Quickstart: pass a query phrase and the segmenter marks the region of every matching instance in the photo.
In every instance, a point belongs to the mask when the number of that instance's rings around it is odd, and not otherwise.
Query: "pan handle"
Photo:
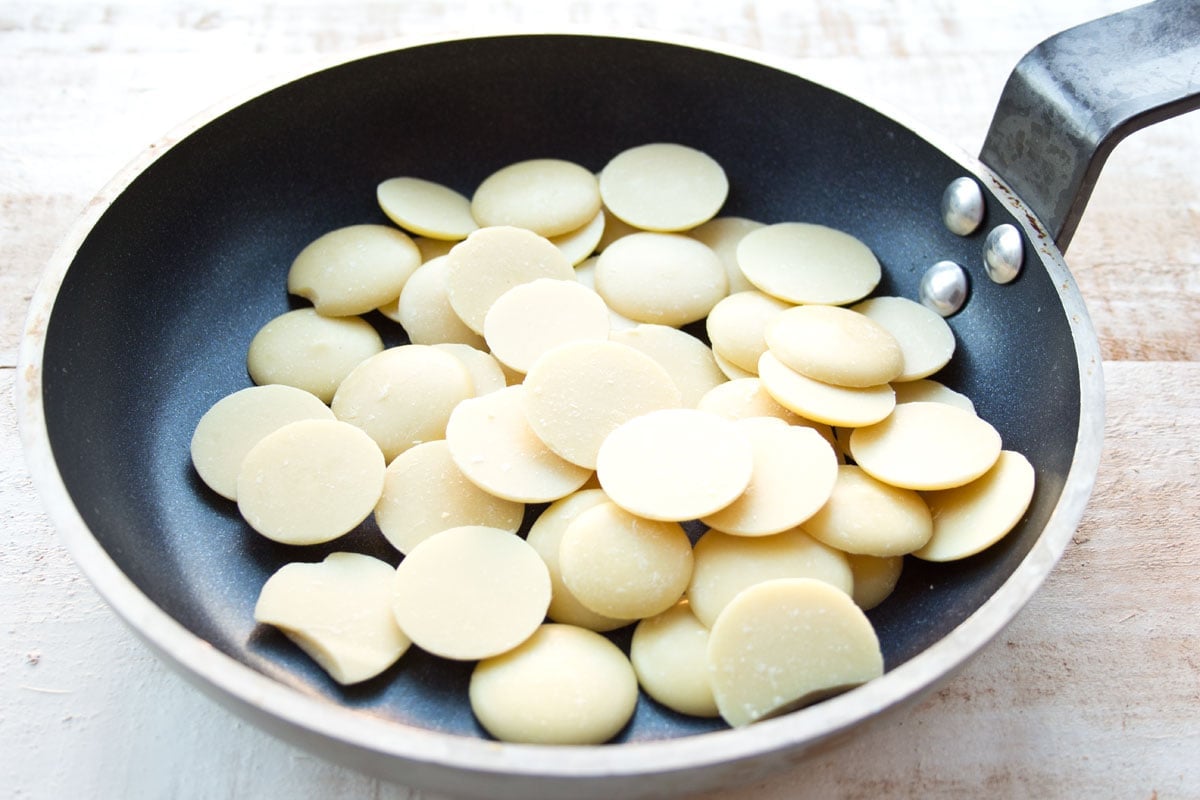
[[[1023,57],[1007,80],[979,157],[1032,209],[1062,252],[1067,249],[1108,155],[1125,136],[1144,127],[1200,107],[1200,0],[1159,0],[1066,30],[1046,40]]]

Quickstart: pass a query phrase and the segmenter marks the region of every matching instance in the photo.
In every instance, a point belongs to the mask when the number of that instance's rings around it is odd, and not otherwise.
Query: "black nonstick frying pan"
[[[214,117],[106,190],[50,267],[33,302],[21,356],[18,401],[31,472],[70,551],[103,596],[153,649],[209,694],[263,726],[325,756],[409,785],[483,797],[634,796],[698,790],[742,781],[809,755],[917,697],[953,672],[1010,621],[1051,570],[1083,513],[1099,461],[1103,406],[1099,350],[1081,298],[1061,257],[1105,155],[1130,130],[1200,104],[1200,5],[1193,0],[1162,0],[1050,41],[1022,62],[1004,94],[980,161],[946,151],[894,119],[756,56],[658,40],[580,35],[518,35],[445,41],[378,53],[304,76]],[[909,562],[895,596],[870,614],[884,646],[885,677],[817,705],[739,730],[674,715],[643,698],[629,727],[606,746],[555,748],[500,744],[486,739],[465,702],[470,667],[410,651],[394,669],[363,685],[341,689],[277,632],[255,626],[251,612],[263,580],[283,563],[352,548],[397,561],[369,524],[329,545],[300,549],[272,544],[249,530],[231,505],[207,490],[191,471],[187,445],[197,420],[218,398],[247,385],[246,346],[261,324],[299,302],[285,294],[287,268],[302,247],[327,230],[359,222],[385,222],[373,190],[383,178],[415,174],[469,192],[494,169],[525,158],[559,156],[597,170],[621,149],[652,141],[683,142],[713,155],[730,175],[731,193],[723,212],[769,222],[800,220],[836,226],[865,240],[885,267],[878,293],[916,298],[928,267],[947,260],[966,268],[968,300],[949,320],[959,342],[955,359],[938,378],[973,398],[979,413],[1036,466],[1038,489],[1023,523],[998,546],[953,566]],[[940,206],[947,186],[965,176],[982,191],[983,224],[965,235],[948,229]],[[1014,281],[996,284],[982,266],[990,232],[1005,224],[1016,227],[1024,266]],[[400,328],[373,318],[390,344],[404,341]]]

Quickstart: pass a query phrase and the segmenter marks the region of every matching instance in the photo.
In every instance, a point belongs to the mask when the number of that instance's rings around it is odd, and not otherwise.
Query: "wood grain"
[[[977,153],[1006,73],[1027,47],[1051,32],[1132,4],[1107,0],[1049,4],[1028,0],[997,4],[948,2],[644,2],[628,0],[518,3],[481,0],[397,4],[294,2],[71,3],[18,1],[0,4],[0,516],[0,765],[7,796],[24,798],[99,797],[432,798],[317,759],[231,717],[159,664],[123,627],[79,574],[46,521],[22,464],[13,408],[14,373],[24,313],[44,265],[90,199],[122,166],[180,122],[209,105],[378,41],[517,26],[645,29],[703,37],[793,60],[799,69],[893,108],[953,146]],[[1200,443],[1200,115],[1192,114],[1141,133],[1112,154],[1068,257],[1100,336],[1109,396],[1105,451],[1093,501],[1061,564],[1017,620],[964,671],[893,724],[858,735],[834,755],[754,785],[708,797],[958,798],[963,796],[1200,798],[1200,498],[1195,487]]]

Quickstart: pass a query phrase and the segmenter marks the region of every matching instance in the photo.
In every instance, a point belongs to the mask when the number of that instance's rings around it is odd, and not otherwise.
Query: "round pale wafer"
[[[721,717],[735,728],[806,705],[879,677],[883,672],[883,658],[878,639],[869,619],[847,594],[817,579],[776,579],[749,588],[729,604],[711,628],[707,653],[714,694]]]
[[[330,406],[337,418],[361,428],[374,439],[389,462],[399,454],[419,443],[443,438],[449,416],[459,402],[474,395],[474,389],[470,374],[458,357],[432,346],[408,344],[387,349],[358,365],[340,385]]]
[[[849,439],[849,450],[858,466],[878,480],[899,487],[920,490],[948,489],[968,483],[983,475],[996,463],[1001,451],[1001,436],[989,423],[968,411],[943,403],[918,402],[899,405],[884,421],[854,430]]]
[[[593,173],[574,163],[560,159],[542,158],[518,162],[499,169],[481,182],[472,197],[470,206],[472,215],[483,226],[514,226],[530,230],[542,236],[551,237],[575,231],[589,223],[601,209],[598,181]]]
[[[408,553],[420,542],[443,530],[466,525],[482,525],[515,533],[523,522],[524,504],[501,499],[481,489],[466,478],[454,463],[444,439],[419,444],[396,457],[387,467],[383,491],[373,513],[380,531],[390,544],[402,553]]]
[[[290,267],[287,280],[288,292],[309,299],[320,314],[330,316],[343,316],[365,313],[395,300],[409,277],[421,263],[420,251],[405,233],[387,225],[361,224],[337,229],[321,236],[302,249]]]
[[[335,680],[344,685],[359,683],[377,676],[393,664],[408,650],[411,642],[398,627],[391,609],[391,599],[394,568],[386,562],[360,553],[334,552],[318,563],[293,562],[285,565],[270,576],[261,589],[254,610],[255,621],[277,627],[311,657]]]
[[[702,151],[678,143],[658,142],[630,148],[613,157],[600,172],[599,185],[604,204],[617,217],[635,227],[650,231],[681,231],[696,227],[714,217],[723,205],[729,190],[728,180],[721,165]]]
[[[549,571],[552,584],[552,598],[547,614],[548,618],[555,622],[574,625],[599,632],[605,632],[631,624],[632,620],[615,618],[596,613],[578,601],[563,581],[559,558],[559,549],[562,537],[570,523],[581,513],[608,500],[604,492],[597,488],[584,488],[550,504],[536,519],[528,531],[527,540],[541,556]]]
[[[237,479],[237,500],[239,511],[254,530],[273,541],[294,545],[318,544],[332,540],[350,531],[370,515],[382,493],[385,464],[377,444],[360,429],[341,421],[308,419],[287,424],[260,439],[242,460]]]
[[[633,320],[678,327],[704,318],[718,301],[727,294],[727,280],[721,260],[710,248],[698,241],[681,234],[638,232],[613,242],[598,258],[595,275],[595,289],[615,311]]]
[[[245,388],[224,397],[208,409],[198,422],[190,442],[190,456],[197,473],[207,486],[229,500],[237,500],[237,479],[242,461],[251,448],[266,435],[291,422],[303,419],[334,419],[332,411],[313,394],[290,386],[273,384]]]
[[[933,521],[928,506],[917,492],[893,486],[873,478],[858,466],[843,465],[838,468],[837,479],[827,503],[804,524],[805,531],[818,540],[845,552],[883,557],[907,554],[925,546],[933,532]]]
[[[548,352],[535,362],[525,379],[525,410],[530,427],[547,446],[561,457],[581,466],[594,470],[600,448],[606,437],[620,425],[635,417],[655,410],[680,407],[680,393],[673,379],[658,362],[634,348],[612,341],[580,341],[561,345]]]
[[[804,417],[833,426],[855,427],[873,424],[887,417],[895,406],[894,391],[889,384],[863,388],[837,386],[812,379],[800,374],[783,364],[772,352],[768,351],[759,360],[759,377],[764,388],[778,403]]]
[[[858,388],[878,386],[896,378],[904,368],[904,355],[898,342],[886,328],[861,313],[837,306],[805,305],[786,309],[774,316],[764,327],[765,344],[773,355],[790,368],[811,379],[834,385]]]
[[[525,374],[542,354],[558,345],[576,341],[603,341],[608,339],[610,328],[609,311],[603,299],[595,292],[578,282],[541,278],[512,288],[496,299],[484,317],[484,336],[492,355],[512,369]]]
[[[413,643],[429,653],[455,660],[473,660],[491,657],[515,648],[530,637],[541,624],[550,600],[551,586],[547,569],[538,554],[521,538],[509,532],[484,526],[463,526],[439,532],[419,543],[401,562],[395,573],[391,606],[398,624]]]
[[[996,462],[983,476],[961,487],[922,493],[933,516],[933,534],[927,543],[913,554],[917,557],[929,561],[948,561],[962,559],[983,551],[1003,538],[1021,519],[1031,502],[1035,481],[1034,469],[1026,457],[1014,451],[1003,450]]]
[[[592,474],[591,470],[569,462],[551,451],[529,426],[525,411],[526,386],[518,384],[488,394],[463,401],[454,409],[447,424],[445,437],[455,463],[467,478],[486,491],[507,500],[530,503],[554,501],[578,489]]]
[[[635,629],[630,646],[630,657],[641,687],[655,700],[680,713],[702,717],[714,717],[718,715],[707,667],[707,650],[709,631],[692,613],[686,600],[680,602],[661,614],[641,620]]]
[[[831,445],[816,431],[808,427],[791,426],[773,416],[739,420],[735,423],[749,439],[753,448],[754,464],[750,482],[741,496],[730,505],[701,519],[709,526],[727,533],[745,536],[758,536],[779,533],[799,525],[821,509],[833,491],[838,471],[837,458]]]
[[[854,305],[851,309],[868,317],[889,331],[898,343],[903,355],[903,368],[893,380],[902,382],[924,378],[938,371],[950,361],[956,346],[954,332],[942,316],[918,302],[902,297],[875,297]]]
[[[379,309],[382,314],[402,325],[412,344],[464,343],[479,349],[487,348],[483,337],[465,324],[450,305],[447,286],[448,260],[443,256],[433,258],[420,266],[409,278],[395,303],[384,306]]]
[[[691,577],[693,560],[691,542],[679,523],[649,520],[633,515],[608,500],[583,511],[568,524],[560,540],[559,559],[563,582],[580,603],[594,612],[613,618],[637,619],[658,614],[674,605],[684,593]]]
[[[749,290],[728,295],[713,307],[706,320],[706,330],[713,349],[731,363],[748,372],[757,372],[757,361],[767,348],[765,333],[770,323],[782,312],[790,308],[790,304],[756,290]]]
[[[381,209],[390,219],[402,228],[414,234],[435,239],[456,241],[464,238],[479,226],[470,211],[470,201],[462,194],[442,184],[419,178],[405,176],[384,180],[377,186],[376,197]]]
[[[513,287],[541,278],[575,281],[576,277],[570,262],[563,253],[545,238],[525,229],[511,226],[494,226],[479,229],[453,247],[447,255],[446,290],[450,305],[463,322],[473,331],[482,333],[486,314],[496,299]]]
[[[326,404],[330,402],[339,384],[360,362],[384,350],[384,344],[377,331],[365,320],[357,316],[325,317],[312,308],[302,308],[284,313],[272,319],[255,334],[248,348],[247,368],[252,380],[258,385],[283,384],[310,392]]]
[[[869,248],[853,235],[826,226],[799,222],[785,222],[769,225],[746,234],[737,246],[737,260],[746,278],[760,290],[789,302],[842,305],[860,300],[874,289],[882,275],[881,266]]]
[[[612,739],[631,718],[638,703],[637,678],[628,659],[616,645],[597,633],[569,625],[545,624],[525,642],[510,652],[481,661],[472,673],[468,691],[473,713],[487,731],[502,741],[550,745],[597,745]]]
[[[686,593],[693,612],[705,625],[711,627],[723,608],[738,594],[750,586],[770,579],[803,577],[819,579],[847,593],[853,590],[853,577],[846,555],[813,539],[799,527],[782,533],[761,537],[740,537],[709,529],[697,542],[693,552],[694,561],[692,578]]]
[[[630,512],[650,519],[682,521],[700,518],[726,507],[740,496],[749,483],[753,466],[753,450],[747,437],[733,422],[718,415],[691,409],[666,409],[645,414],[626,422],[611,433],[601,446],[597,460],[597,474],[601,485],[613,501]]]

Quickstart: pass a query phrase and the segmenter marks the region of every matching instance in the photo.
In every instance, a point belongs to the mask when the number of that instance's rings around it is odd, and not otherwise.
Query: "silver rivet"
[[[974,232],[982,221],[985,207],[982,191],[976,181],[967,177],[960,177],[951,182],[944,191],[941,201],[941,213],[944,224],[952,232],[961,236],[966,236]]]
[[[952,261],[940,261],[931,266],[922,277],[919,287],[919,299],[922,304],[944,317],[950,316],[960,310],[967,298],[968,284],[966,272],[961,266]]]
[[[1011,224],[1003,224],[990,231],[984,242],[984,264],[986,273],[991,280],[999,284],[1007,284],[1016,278],[1022,268],[1023,260],[1023,240],[1017,228]]]

